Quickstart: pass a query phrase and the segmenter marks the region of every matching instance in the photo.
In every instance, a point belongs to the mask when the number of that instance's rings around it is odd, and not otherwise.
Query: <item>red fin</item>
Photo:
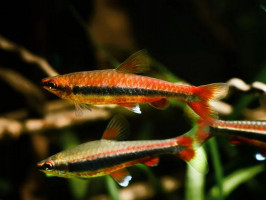
[[[207,121],[212,123],[217,116],[217,114],[212,108],[209,104],[210,99],[211,100],[218,100],[226,96],[228,92],[229,87],[227,84],[223,83],[214,83],[216,84],[212,84],[201,86],[194,88],[194,94],[198,96],[200,99],[200,101],[196,101],[190,102],[188,104],[197,114]]]
[[[119,185],[124,187],[128,186],[129,182],[132,178],[128,170],[124,168],[125,169],[121,169],[117,171],[115,171],[111,173],[110,174],[111,177],[117,182],[118,182]]]
[[[121,140],[125,138],[129,133],[129,126],[127,121],[126,120],[126,119],[119,115],[115,115],[109,123],[106,129],[103,134],[102,139],[113,140]]]
[[[207,162],[205,154],[201,148],[199,148],[199,146],[200,144],[195,141],[189,134],[193,134],[190,132],[188,134],[178,137],[177,138],[177,142],[180,147],[181,145],[181,150],[177,153],[177,157],[178,156],[184,160],[197,171],[200,173],[205,174],[207,173],[208,169],[206,168],[207,164],[206,165]],[[194,130],[194,134],[193,132],[194,136],[198,130]],[[202,163],[205,162],[205,163],[203,166]]]
[[[260,148],[266,148],[266,143],[264,142],[252,139],[250,139],[238,136],[234,136],[236,137],[231,137],[230,139],[230,143],[231,143],[235,145],[240,145],[244,144],[256,146]]]
[[[191,137],[187,136],[182,136],[177,138],[177,143],[180,145],[185,147],[185,148],[178,152],[179,157],[180,157],[186,161],[190,161],[195,155],[194,150],[192,145],[193,143],[193,139]]]
[[[196,141],[199,145],[203,143],[209,139],[209,138],[213,136],[209,131],[209,123],[208,123],[204,120],[201,118],[200,117],[197,121],[198,125],[197,123],[198,128],[195,134],[195,139]]]
[[[163,98],[157,101],[151,102],[150,104],[154,107],[160,109],[164,109],[169,105],[169,101],[165,98]]]
[[[150,60],[149,56],[147,55],[145,50],[140,50],[132,55],[119,66],[115,69],[122,72],[131,73],[143,73],[149,70]]]
[[[117,104],[121,106],[122,106],[131,111],[138,114],[141,114],[141,112],[140,108],[138,104],[132,104],[128,103],[130,104]]]
[[[158,165],[159,161],[159,158],[157,157],[151,157],[153,158],[146,160],[148,161],[143,162],[143,164],[144,164],[151,167]]]

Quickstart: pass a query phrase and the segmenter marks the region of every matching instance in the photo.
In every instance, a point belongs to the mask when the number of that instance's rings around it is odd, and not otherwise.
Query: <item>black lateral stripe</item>
[[[68,163],[68,168],[69,172],[79,172],[94,171],[102,169],[107,168],[127,162],[147,157],[152,156],[163,154],[172,154],[180,151],[186,147],[180,146],[175,146],[177,147],[161,148],[148,150],[130,153],[123,154],[114,156],[108,156],[91,160],[81,161],[73,163]]]
[[[256,131],[245,131],[232,129],[220,128],[214,127],[210,127],[210,133],[214,134],[215,135],[226,135],[224,134],[231,136],[236,136],[245,137],[251,139],[253,139],[265,142],[266,140],[266,134],[261,133]]]
[[[86,86],[74,86],[73,89],[73,93],[74,95],[78,94],[87,95],[117,95],[140,96],[158,96],[175,97],[186,98],[187,95],[185,94],[176,93],[172,92],[158,90],[154,90],[141,88],[132,88],[112,87],[106,87]]]

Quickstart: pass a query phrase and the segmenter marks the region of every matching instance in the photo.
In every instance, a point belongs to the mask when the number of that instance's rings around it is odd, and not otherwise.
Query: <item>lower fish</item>
[[[83,178],[97,177],[100,176],[109,175],[122,186],[127,186],[132,178],[129,172],[126,168],[139,163],[149,166],[154,166],[158,164],[160,155],[167,154],[173,154],[183,159],[201,173],[206,173],[206,168],[199,164],[198,159],[204,159],[204,163],[206,160],[205,155],[195,149],[201,144],[194,140],[194,136],[197,131],[196,127],[192,128],[189,132],[181,136],[175,138],[162,140],[132,141],[117,141],[124,139],[128,132],[129,126],[126,120],[122,116],[118,115],[112,119],[104,132],[101,140],[91,141],[66,150],[58,153],[38,163],[37,167],[46,174],[51,175],[68,178],[76,177]]]

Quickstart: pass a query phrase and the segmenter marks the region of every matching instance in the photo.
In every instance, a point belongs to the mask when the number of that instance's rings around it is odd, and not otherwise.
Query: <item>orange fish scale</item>
[[[178,92],[188,94],[193,94],[190,90],[193,86],[187,86],[179,85],[168,82],[161,80],[149,77],[141,76],[133,74],[124,73],[113,70],[98,70],[100,71],[95,71],[75,73],[67,75],[60,77],[60,82],[64,84],[65,83],[76,86],[96,86],[100,87],[102,86],[119,87],[140,88],[158,90],[162,90],[172,92]],[[66,81],[63,80],[66,79]]]

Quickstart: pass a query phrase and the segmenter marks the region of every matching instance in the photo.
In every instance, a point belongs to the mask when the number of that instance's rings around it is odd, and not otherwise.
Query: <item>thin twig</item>
[[[45,116],[42,118],[28,118],[27,111],[23,110],[12,113],[8,113],[0,116],[0,138],[6,135],[17,137],[23,133],[32,133],[49,130],[50,129],[58,129],[83,123],[89,121],[93,121],[102,119],[102,120],[110,118],[114,106],[99,106],[91,107],[92,112],[85,110],[82,116],[76,117],[74,109],[73,104],[70,103],[63,100],[59,100],[55,101],[49,102],[45,105]],[[25,119],[21,119],[21,115],[27,118]],[[17,113],[20,116],[16,116]]]
[[[17,72],[10,69],[0,67],[0,78],[13,88],[16,91],[22,94],[25,98],[28,105],[28,107],[35,109],[33,110],[35,111],[41,115],[42,115],[43,111],[43,106],[45,99],[45,98],[42,92],[39,88],[35,86],[35,84]]]
[[[38,66],[49,76],[53,76],[58,75],[58,74],[48,62],[43,58],[39,56],[35,55],[25,48],[5,38],[1,35],[0,36],[0,49],[4,49],[3,50],[12,52],[18,54],[24,62],[37,65]]]

